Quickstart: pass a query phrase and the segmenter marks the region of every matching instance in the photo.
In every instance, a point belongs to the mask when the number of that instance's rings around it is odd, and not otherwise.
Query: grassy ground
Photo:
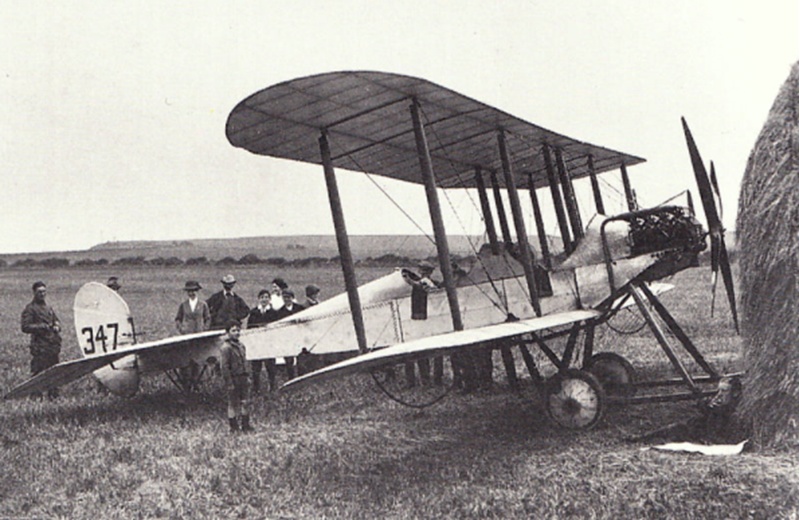
[[[382,397],[368,377],[354,377],[318,385],[296,393],[259,396],[254,403],[255,435],[229,436],[225,419],[225,407],[218,381],[210,381],[200,396],[184,397],[161,376],[145,379],[140,395],[126,400],[99,393],[90,378],[67,386],[57,401],[20,400],[0,403],[0,518],[671,518],[797,518],[798,452],[766,452],[756,448],[739,456],[718,458],[658,452],[623,439],[694,414],[693,404],[687,402],[610,408],[594,430],[579,433],[562,430],[547,418],[535,391],[527,385],[519,394],[508,389],[497,362],[494,389],[477,394],[451,396],[437,406],[419,411],[403,407]],[[222,274],[217,268],[117,270],[0,271],[0,391],[5,392],[28,376],[27,338],[19,330],[19,314],[30,297],[30,283],[40,278],[48,282],[49,298],[65,325],[63,359],[77,357],[71,310],[72,296],[83,282],[117,274],[140,329],[152,340],[170,334],[185,279],[199,279],[208,297]],[[700,348],[718,369],[737,370],[738,338],[733,334],[728,312],[720,307],[711,319],[705,271],[683,272],[673,280],[680,288],[662,298]],[[597,349],[623,353],[642,372],[661,373],[669,368],[666,359],[646,332],[623,336],[606,329],[598,332]],[[263,269],[236,268],[239,292],[252,304],[258,289],[280,273],[296,288],[314,281],[330,297],[342,283],[338,271],[313,269],[266,273]],[[361,283],[382,274],[383,270],[359,271]],[[552,371],[538,356],[542,369]]]

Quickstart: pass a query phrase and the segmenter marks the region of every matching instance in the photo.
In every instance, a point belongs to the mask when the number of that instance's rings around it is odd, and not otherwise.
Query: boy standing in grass
[[[220,353],[220,362],[222,375],[226,388],[228,399],[227,414],[231,432],[237,432],[240,428],[244,432],[249,432],[253,430],[250,424],[249,415],[250,385],[250,365],[246,358],[245,346],[239,340],[241,329],[240,321],[231,319],[225,325],[226,334]]]

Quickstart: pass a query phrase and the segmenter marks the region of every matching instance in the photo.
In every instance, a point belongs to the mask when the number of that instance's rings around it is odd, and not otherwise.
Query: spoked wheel
[[[605,394],[609,396],[630,396],[634,394],[636,390],[635,384],[636,378],[635,368],[623,356],[610,352],[604,352],[593,355],[590,359],[585,368],[595,377],[602,387]]]
[[[442,358],[435,358],[388,366],[374,370],[371,375],[378,387],[391,399],[405,406],[416,408],[425,408],[438,402],[448,395],[454,387],[454,381],[452,367],[449,360]]]
[[[166,373],[171,382],[182,392],[186,394],[193,394],[198,392],[208,365],[203,365],[202,369],[196,362],[192,362],[188,365],[180,368],[169,370]]]
[[[552,419],[562,427],[577,430],[592,428],[601,418],[604,407],[604,397],[601,385],[591,373],[575,369],[569,369],[564,372],[555,375],[547,381],[545,388],[547,410]]]

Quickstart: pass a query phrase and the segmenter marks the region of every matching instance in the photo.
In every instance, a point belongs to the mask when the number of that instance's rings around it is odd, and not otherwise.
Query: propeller
[[[721,199],[715,169],[712,161],[710,168],[711,173],[709,177],[686,120],[682,117],[682,124],[702,204],[708,223],[711,246],[711,263],[713,275],[712,290],[712,316],[714,304],[717,275],[721,273],[725,287],[730,308],[737,333],[739,332],[738,318],[732,273],[724,236],[724,230],[721,219]],[[717,209],[717,201],[719,201],[720,213]]]

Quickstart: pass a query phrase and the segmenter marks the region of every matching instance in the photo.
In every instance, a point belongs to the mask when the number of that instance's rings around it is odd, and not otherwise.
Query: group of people
[[[247,361],[244,347],[238,339],[243,327],[252,328],[265,326],[318,303],[320,288],[312,283],[305,287],[306,301],[300,304],[285,280],[279,277],[272,280],[271,289],[262,289],[258,294],[258,304],[251,309],[242,297],[234,291],[236,280],[233,274],[227,274],[221,279],[222,289],[203,302],[198,296],[202,286],[195,280],[188,280],[183,287],[187,297],[179,306],[175,318],[175,325],[180,335],[213,330],[225,330],[226,334],[220,354],[220,370],[228,395],[228,418],[232,431],[251,431],[248,409],[251,392],[260,392],[262,367],[266,367],[269,391],[276,389],[276,363],[274,359],[267,360]],[[53,309],[46,302],[47,287],[43,281],[37,281],[32,285],[33,299],[22,312],[21,325],[23,333],[30,334],[31,374],[35,375],[58,363],[61,347],[61,324]],[[287,378],[294,378],[298,372],[295,358],[285,358]],[[110,277],[106,285],[117,292],[121,287],[118,277]],[[50,398],[58,397],[58,388],[53,388],[48,393]]]
[[[295,293],[281,277],[272,280],[271,289],[262,289],[258,294],[258,304],[250,309],[242,297],[233,290],[237,280],[231,273],[221,278],[222,289],[203,302],[197,295],[202,288],[198,282],[193,280],[187,281],[184,287],[188,298],[180,304],[175,319],[175,324],[179,333],[184,334],[223,329],[227,332],[220,354],[220,370],[228,395],[227,417],[232,431],[252,431],[248,410],[251,393],[259,393],[261,386],[261,371],[266,368],[269,392],[276,389],[276,363],[275,359],[247,361],[244,347],[239,339],[243,327],[251,328],[262,327],[286,317],[318,303],[320,288],[312,283],[305,288],[306,301],[304,305],[296,301]],[[287,377],[291,379],[296,376],[296,359],[285,358]]]

